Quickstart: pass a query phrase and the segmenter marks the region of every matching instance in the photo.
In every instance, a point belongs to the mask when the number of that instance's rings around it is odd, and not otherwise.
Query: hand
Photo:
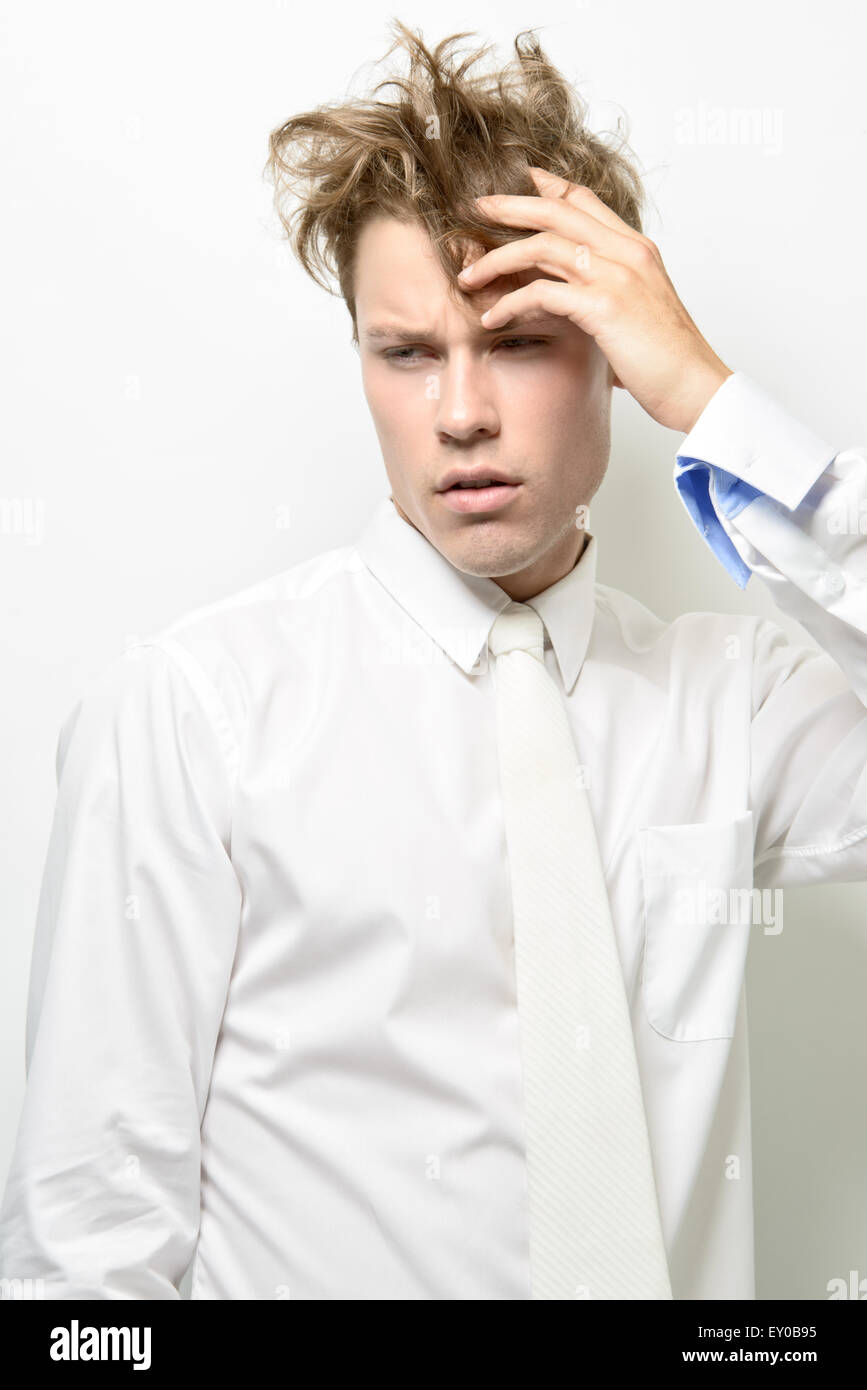
[[[559,279],[539,278],[500,298],[481,320],[486,328],[502,326],[516,316],[544,312],[563,315],[594,339],[615,372],[614,385],[626,389],[658,424],[688,433],[711,397],[732,372],[710,348],[676,294],[654,242],[627,225],[589,189],[531,165],[530,171],[540,196],[489,195],[476,201],[483,214],[508,226],[538,228],[539,233],[490,250],[460,274],[462,288],[473,291],[498,276],[525,270],[540,270]]]

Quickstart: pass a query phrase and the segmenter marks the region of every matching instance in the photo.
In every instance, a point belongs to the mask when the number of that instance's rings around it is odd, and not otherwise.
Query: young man
[[[63,727],[58,748],[58,798],[39,909],[28,1012],[26,1100],[0,1219],[3,1277],[44,1280],[45,1297],[173,1299],[192,1256],[194,1299],[674,1299],[754,1297],[747,1040],[742,972],[760,888],[867,878],[867,540],[846,521],[867,503],[867,452],[836,452],[712,350],[683,308],[639,219],[640,187],[630,164],[585,129],[580,105],[532,38],[516,39],[517,65],[488,78],[398,27],[412,63],[393,102],[360,99],[297,116],[272,135],[270,169],[300,204],[285,220],[306,269],[334,266],[349,312],[391,491],[348,544],[180,620],[118,658],[91,684]],[[794,648],[769,620],[702,613],[663,623],[634,598],[595,581],[599,539],[587,529],[587,508],[607,470],[611,387],[628,390],[654,419],[685,434],[674,471],[678,492],[713,553],[741,586],[755,573],[824,651]]]

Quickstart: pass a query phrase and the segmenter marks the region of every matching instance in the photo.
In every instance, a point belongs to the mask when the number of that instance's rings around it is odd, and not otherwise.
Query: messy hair
[[[492,46],[487,43],[457,62],[452,49],[470,33],[451,34],[430,51],[419,34],[393,19],[396,38],[381,62],[400,46],[409,54],[409,73],[380,81],[369,96],[324,104],[294,116],[271,132],[265,171],[274,185],[274,204],[294,254],[314,281],[333,294],[328,278],[335,275],[352,320],[352,343],[358,343],[355,297],[355,256],[360,230],[371,217],[383,214],[404,222],[422,222],[446,276],[455,290],[469,245],[488,250],[531,233],[491,222],[475,207],[474,198],[489,193],[539,195],[527,167],[532,164],[588,187],[634,230],[640,232],[644,192],[637,170],[620,149],[612,146],[585,126],[586,105],[545,55],[532,30],[524,30],[513,40],[517,57],[494,73],[471,71]],[[388,87],[396,89],[393,101],[378,100],[377,93]]]

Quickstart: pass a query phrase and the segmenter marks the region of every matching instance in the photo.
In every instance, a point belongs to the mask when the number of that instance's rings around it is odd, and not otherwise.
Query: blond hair
[[[327,278],[335,275],[352,320],[352,342],[358,343],[355,303],[355,255],[360,228],[376,214],[424,224],[447,278],[456,289],[468,244],[487,250],[532,233],[491,223],[474,207],[474,197],[491,192],[538,195],[527,167],[532,164],[588,187],[632,228],[640,233],[644,190],[632,162],[585,126],[586,105],[545,55],[532,30],[524,30],[513,40],[517,58],[493,74],[470,71],[493,45],[483,45],[457,63],[452,49],[470,33],[451,34],[430,51],[417,34],[397,20],[391,21],[397,36],[382,61],[400,46],[409,54],[409,73],[380,81],[369,96],[326,104],[294,116],[271,132],[265,169],[274,185],[274,204],[294,254],[314,281],[333,294]],[[395,99],[387,103],[376,96],[387,87],[395,87]]]

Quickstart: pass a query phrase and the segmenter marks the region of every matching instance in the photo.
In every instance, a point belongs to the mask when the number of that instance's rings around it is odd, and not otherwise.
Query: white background
[[[3,5],[0,68],[2,151],[2,500],[25,503],[34,531],[5,522],[0,537],[2,663],[0,1181],[5,1181],[24,1086],[23,1037],[32,930],[55,793],[56,733],[85,682],[131,638],[318,552],[351,541],[388,485],[363,396],[346,307],[308,281],[286,248],[263,174],[269,130],[292,114],[367,86],[391,40],[386,23],[393,13],[433,42],[470,29],[508,58],[516,32],[534,25],[548,54],[591,105],[591,125],[604,132],[623,117],[652,201],[647,226],[687,307],[726,364],[747,371],[838,449],[867,442],[864,239],[867,126],[863,96],[864,12],[848,0],[731,0],[724,6],[672,0],[559,4],[301,5],[288,0],[13,3]],[[867,885],[785,891],[783,933],[753,938],[748,966],[759,1298],[825,1298],[829,1278],[867,1275],[864,985]],[[696,533],[673,488],[672,465],[681,437],[656,425],[625,392],[615,391],[612,460],[589,523],[600,544],[598,579],[633,593],[665,618],[696,609],[771,614],[799,641],[804,631],[779,616],[757,578],[742,593]],[[713,107],[759,112],[766,138],[716,144],[682,139],[690,112],[699,134]]]

